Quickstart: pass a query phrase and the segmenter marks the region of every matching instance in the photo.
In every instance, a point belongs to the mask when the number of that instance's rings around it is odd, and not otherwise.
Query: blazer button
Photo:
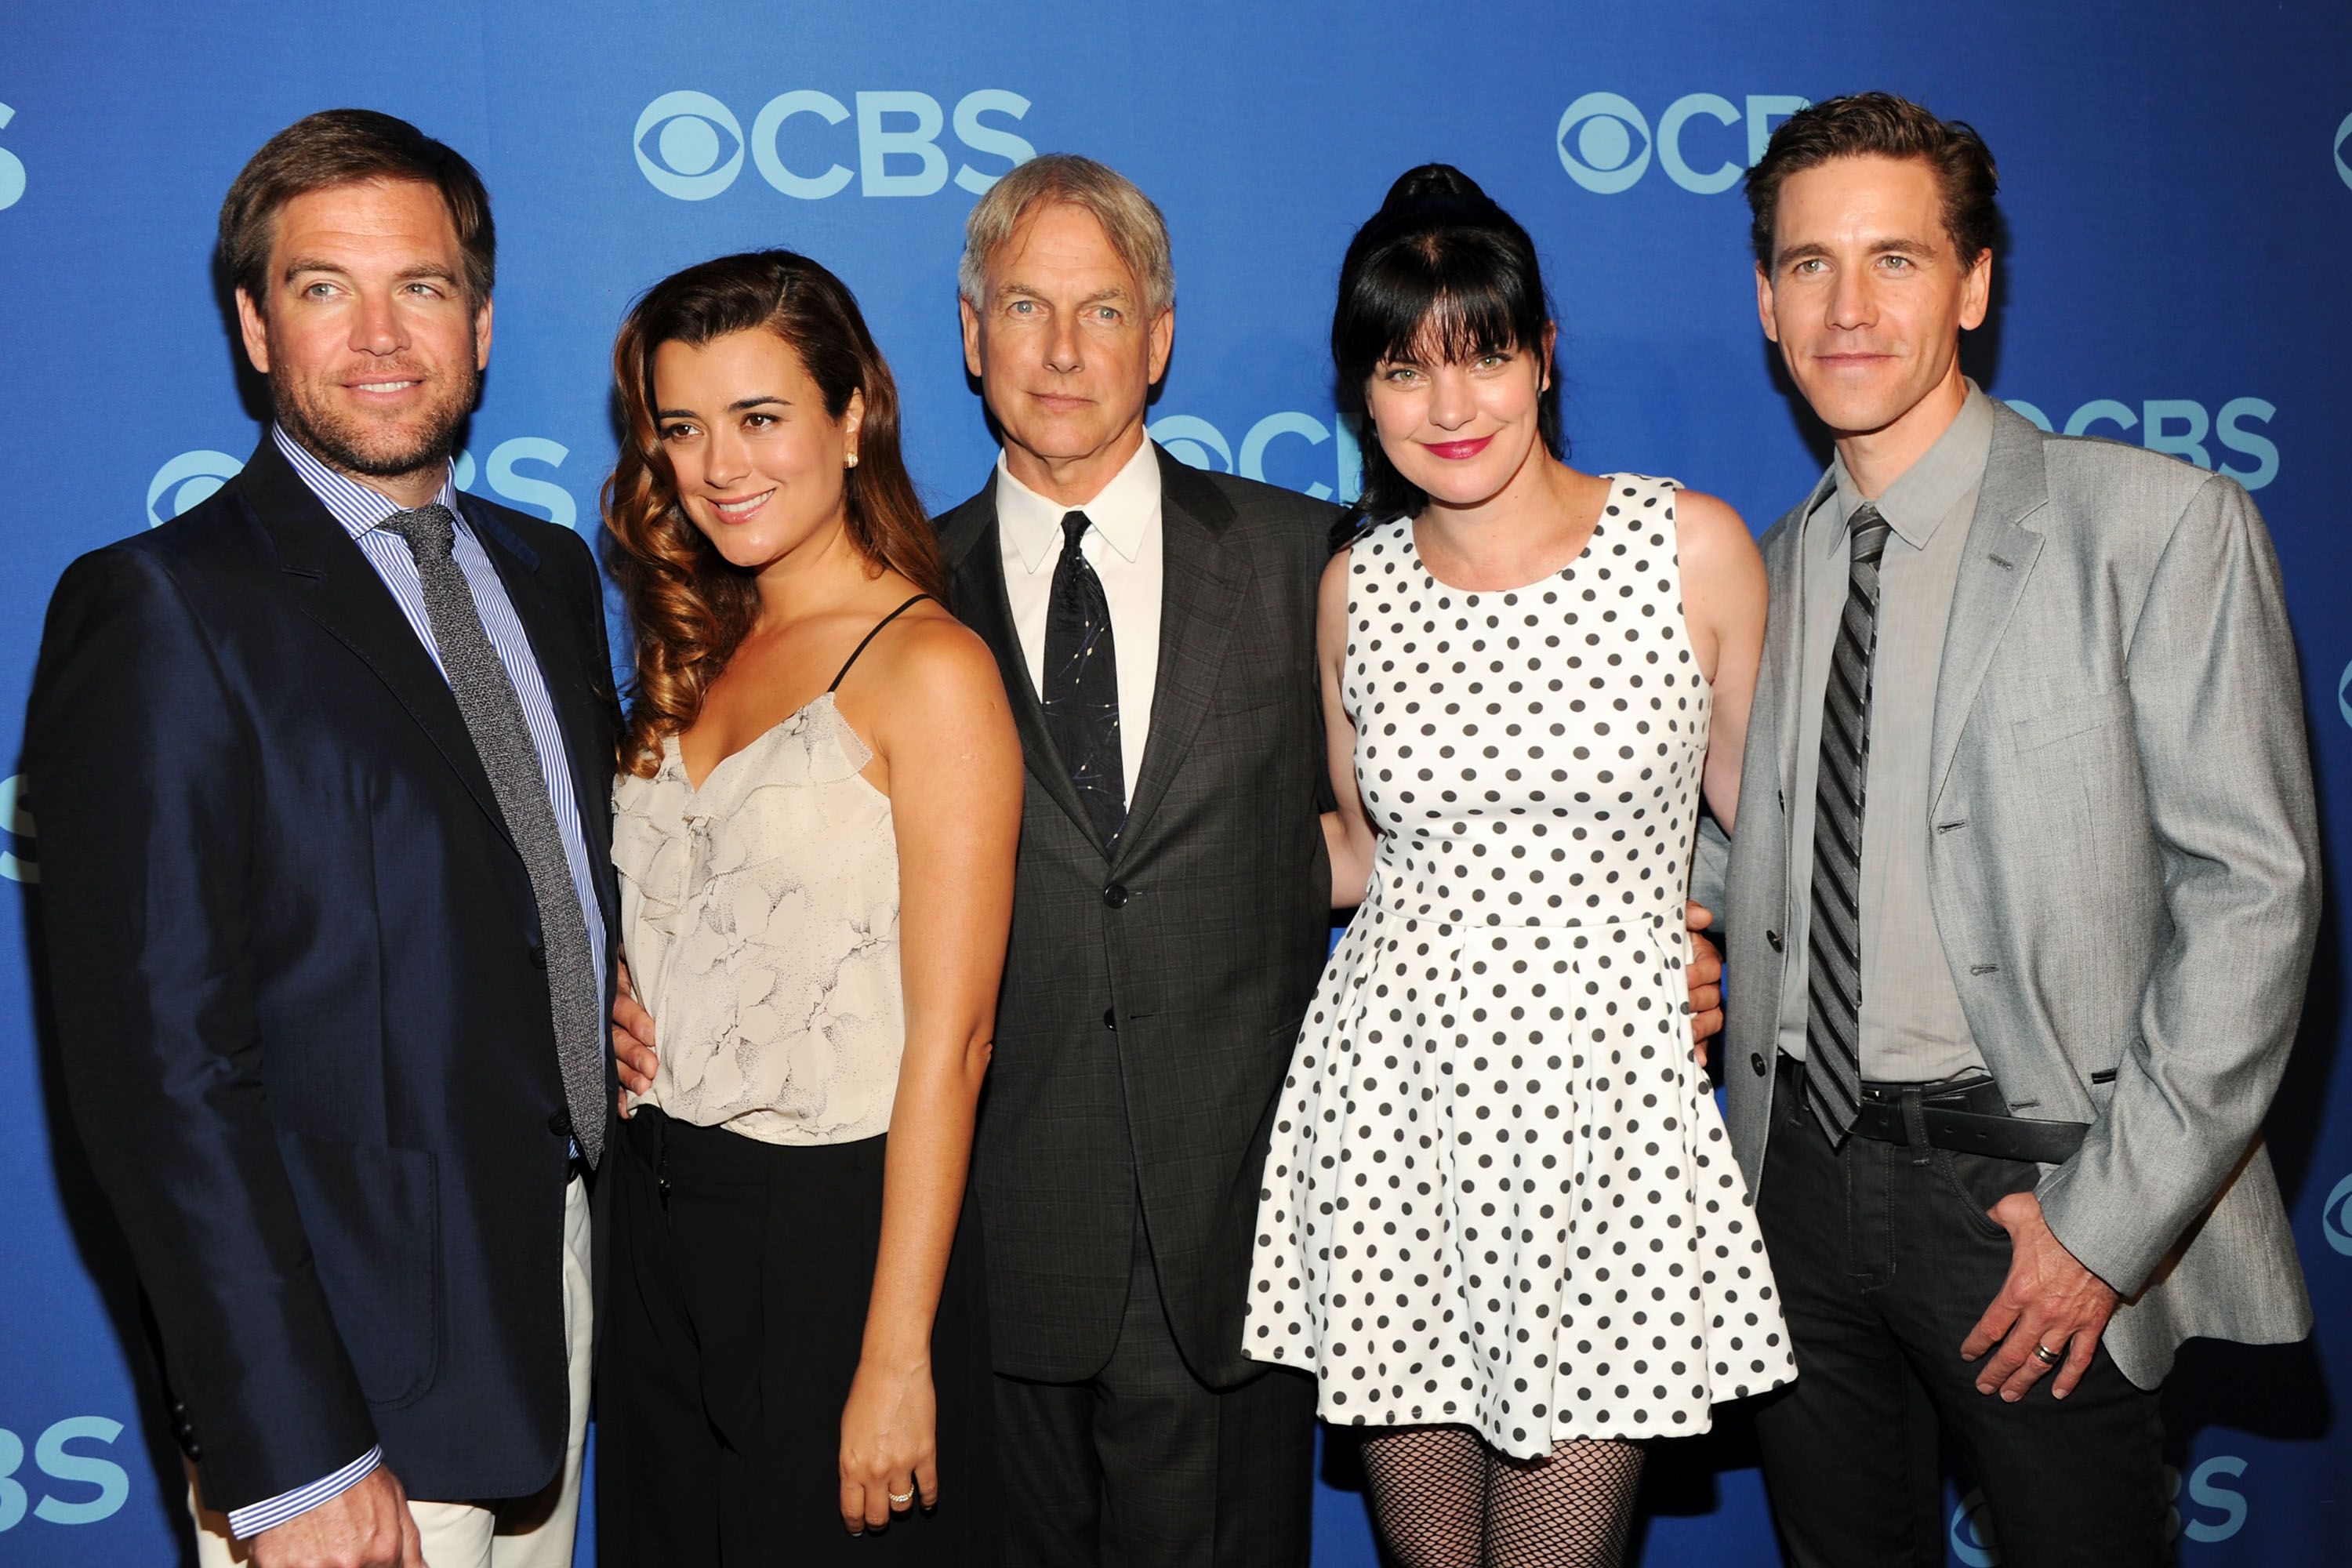
[[[1115,1031],[1117,1027],[1115,1017],[1115,1008],[1106,1008],[1102,1016],[1103,1026],[1108,1030]]]
[[[567,1111],[560,1110],[551,1114],[546,1122],[549,1132],[558,1136],[568,1137],[571,1133],[571,1124]]]
[[[530,945],[528,952],[528,958],[532,966],[543,970],[548,966],[544,946],[536,941]]]
[[[1750,1060],[1753,1071],[1759,1076],[1762,1076],[1768,1071],[1768,1067],[1765,1058],[1759,1053],[1752,1053]]]
[[[1102,895],[1103,903],[1108,907],[1117,909],[1123,907],[1129,900],[1129,891],[1122,885],[1114,883],[1105,889]]]
[[[1784,941],[1782,934],[1775,930],[1768,930],[1765,934],[1768,943],[1775,952],[1783,952]]]
[[[203,1452],[200,1445],[192,1439],[183,1443],[183,1448],[186,1458],[193,1463],[201,1462]]]

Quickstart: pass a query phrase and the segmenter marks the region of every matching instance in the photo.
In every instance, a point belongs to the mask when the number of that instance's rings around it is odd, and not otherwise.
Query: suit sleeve
[[[170,1377],[201,1447],[200,1474],[207,1503],[226,1511],[305,1486],[375,1447],[373,1423],[317,1278],[267,1102],[254,991],[250,906],[256,776],[249,732],[195,616],[164,566],[144,552],[112,549],[69,568],[51,601],[26,721],[26,768],[43,833],[41,910],[65,1089],[94,1171],[117,1214],[160,1329]]]
[[[2075,1156],[2045,1179],[2039,1195],[2053,1231],[2083,1263],[2127,1297],[2136,1294],[2224,1185],[2255,1138],[2279,1083],[2297,1023],[2319,915],[2318,842],[2296,661],[2275,555],[2258,511],[2240,486],[2216,477],[2198,489],[2166,543],[2131,636],[2126,678],[2163,879],[2160,946],[2108,1104]]]
[[[1724,940],[1723,900],[1730,857],[1730,841],[1712,812],[1701,812],[1692,867],[1689,898],[1709,910],[1717,918],[1708,933],[1719,945]]]

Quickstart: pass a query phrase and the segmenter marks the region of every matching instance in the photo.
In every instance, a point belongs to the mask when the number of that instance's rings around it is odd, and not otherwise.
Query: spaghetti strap
[[[932,597],[929,593],[920,593],[909,598],[895,608],[870,630],[845,661],[827,689],[828,693],[835,691],[851,668],[867,647],[879,633],[906,611],[918,604]]]

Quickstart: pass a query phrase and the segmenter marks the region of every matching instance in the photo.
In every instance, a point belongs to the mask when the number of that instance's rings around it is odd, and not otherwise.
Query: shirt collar
[[[378,528],[404,509],[379,492],[327,467],[278,424],[272,424],[272,440],[307,486],[354,541]],[[460,530],[466,529],[463,512],[458,509],[453,471],[446,475],[436,501],[450,510]]]
[[[1000,526],[1026,572],[1034,573],[1047,560],[1061,534],[1063,519],[1069,510],[1084,510],[1092,526],[1126,562],[1134,563],[1141,553],[1149,528],[1160,515],[1161,486],[1156,447],[1148,439],[1094,498],[1074,508],[1040,495],[1013,477],[1001,450],[996,469],[995,503]]]
[[[1928,450],[1902,473],[1874,502],[1894,532],[1914,549],[1923,548],[1961,499],[1979,485],[1989,455],[1995,421],[1990,401],[1971,379],[1961,410]],[[1865,502],[1840,457],[1834,458],[1831,470],[1841,515],[1833,534],[1842,542],[1844,522]]]

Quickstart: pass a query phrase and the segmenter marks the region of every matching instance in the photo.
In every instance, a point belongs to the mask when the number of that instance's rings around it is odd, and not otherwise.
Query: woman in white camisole
[[[1006,939],[1022,788],[1019,750],[992,656],[942,608],[933,535],[901,463],[893,381],[845,287],[806,258],[775,250],[707,262],[656,285],[629,313],[614,354],[627,436],[605,501],[635,643],[636,679],[614,797],[625,961],[657,1050],[651,1075],[623,1066],[625,1122],[611,1175],[612,1261],[599,1363],[599,1552],[607,1568],[882,1561],[963,1565],[999,1561],[990,1373],[977,1214],[964,1204],[966,1165]]]

